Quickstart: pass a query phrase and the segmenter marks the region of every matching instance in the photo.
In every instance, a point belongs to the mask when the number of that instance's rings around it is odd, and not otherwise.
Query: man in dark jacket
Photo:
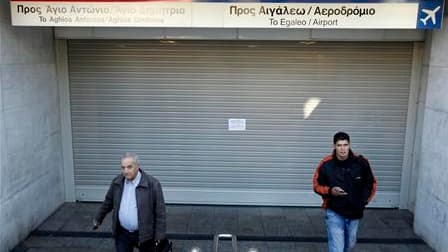
[[[94,229],[98,228],[107,214],[113,210],[112,221],[112,233],[115,241],[116,252],[132,252],[135,247],[139,248],[139,251],[152,251],[156,242],[164,239],[166,235],[166,216],[164,199],[161,185],[157,179],[145,173],[140,167],[137,155],[130,153],[126,153],[121,159],[121,167],[122,173],[113,180],[107,193],[105,199],[93,221]]]
[[[371,168],[367,159],[360,155],[354,154],[350,147],[350,140],[349,135],[343,132],[339,132],[335,134],[333,139],[334,147],[333,153],[327,156],[321,160],[314,174],[313,181],[313,185],[314,191],[322,197],[323,201],[322,207],[325,209],[329,252],[349,252],[355,245],[359,221],[363,216],[363,212],[365,207],[373,197],[376,191],[376,181]]]

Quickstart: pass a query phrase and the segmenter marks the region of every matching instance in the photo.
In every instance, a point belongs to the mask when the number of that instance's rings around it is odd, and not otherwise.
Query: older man
[[[112,223],[112,231],[117,252],[132,252],[135,246],[142,252],[153,251],[156,242],[164,239],[166,235],[166,216],[164,199],[161,185],[157,179],[145,173],[140,167],[138,156],[132,153],[127,153],[121,157],[121,174],[116,177],[112,182],[103,202],[96,216],[93,221],[94,230],[100,225],[107,214],[113,210]]]

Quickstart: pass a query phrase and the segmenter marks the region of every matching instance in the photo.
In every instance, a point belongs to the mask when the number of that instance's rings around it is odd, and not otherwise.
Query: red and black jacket
[[[313,178],[313,190],[322,197],[323,201],[322,207],[330,209],[347,218],[354,219],[362,218],[365,206],[371,201],[376,191],[376,181],[369,163],[367,159],[360,155],[356,155],[350,149],[349,158],[343,161],[337,159],[334,152],[321,160],[316,169]],[[337,186],[341,187],[348,194],[345,196],[332,196],[330,192],[331,188]]]

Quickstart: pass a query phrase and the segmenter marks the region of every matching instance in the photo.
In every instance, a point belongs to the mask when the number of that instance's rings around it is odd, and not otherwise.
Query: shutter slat
[[[347,131],[352,137],[353,149],[369,158],[379,182],[379,206],[398,206],[412,60],[412,43],[316,43],[309,46],[294,42],[182,41],[171,44],[149,41],[73,40],[69,42],[69,68],[75,177],[75,185],[79,200],[100,200],[110,182],[119,171],[119,156],[126,151],[133,151],[139,154],[144,169],[159,179],[167,192],[166,201],[176,203],[315,205],[319,200],[311,190],[311,180],[315,167],[322,157],[331,151],[332,137],[336,131]],[[246,118],[246,131],[227,131],[229,118]],[[315,108],[307,112],[306,108],[317,101]]]

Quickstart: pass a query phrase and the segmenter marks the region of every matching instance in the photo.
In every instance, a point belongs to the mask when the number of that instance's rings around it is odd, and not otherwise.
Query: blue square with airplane
[[[440,29],[442,25],[443,13],[444,8],[444,4],[443,0],[424,0],[419,2],[419,6],[417,20],[417,24],[416,29]]]

